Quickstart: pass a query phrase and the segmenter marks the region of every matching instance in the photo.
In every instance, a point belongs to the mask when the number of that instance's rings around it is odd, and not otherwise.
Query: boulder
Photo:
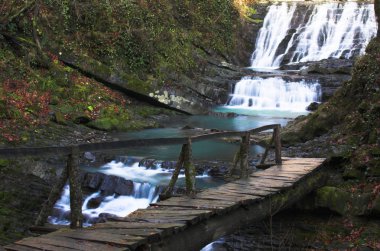
[[[369,193],[359,193],[361,192],[354,193],[335,187],[326,186],[318,189],[316,193],[315,204],[317,207],[326,208],[341,215],[346,215],[348,214],[357,216],[361,216],[370,214],[369,204],[370,206],[371,204],[373,194]]]
[[[105,177],[99,189],[100,189],[103,195],[112,195],[116,193],[116,194],[121,195],[131,195],[133,192],[133,182],[129,180],[124,180],[126,179],[119,177],[110,175]]]
[[[87,204],[87,208],[92,209],[98,208],[102,201],[103,201],[104,197],[102,196],[94,198],[93,198],[89,200]]]
[[[373,201],[372,200],[371,215],[380,216],[380,194],[377,194],[377,195]]]
[[[84,176],[82,183],[82,187],[98,190],[103,182],[106,176],[105,174],[101,173],[86,173]]]
[[[316,111],[318,109],[319,103],[317,102],[314,102],[310,103],[310,105],[305,109],[308,111]]]

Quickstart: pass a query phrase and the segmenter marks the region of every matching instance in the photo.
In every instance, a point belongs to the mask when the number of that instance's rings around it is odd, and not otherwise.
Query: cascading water
[[[89,226],[103,213],[114,215],[119,217],[123,217],[140,208],[144,208],[148,207],[150,203],[156,202],[158,198],[159,190],[156,186],[151,185],[148,183],[141,183],[133,182],[134,190],[130,196],[120,196],[114,195],[102,197],[101,192],[100,191],[93,193],[86,197],[82,206],[82,211],[85,220],[84,225]],[[55,205],[53,215],[49,217],[49,222],[53,224],[64,225],[70,224],[69,218],[70,208],[70,190],[69,185],[66,185],[59,201]],[[91,200],[98,198],[101,200],[100,204],[96,207],[92,207],[90,204]]]
[[[277,68],[283,63],[294,63],[312,61],[316,61],[329,58],[350,58],[363,53],[366,46],[371,38],[375,36],[377,30],[373,4],[363,4],[355,2],[349,2],[345,3],[326,3],[307,6],[284,3],[270,6],[268,13],[265,18],[263,26],[259,32],[254,53],[252,54],[251,67],[256,68]]]
[[[321,90],[319,83],[315,81],[309,82],[302,80],[297,82],[287,81],[279,77],[264,78],[256,77],[245,77],[236,84],[232,95],[228,104],[228,107],[235,108],[243,108],[259,110],[275,110],[292,111],[296,112],[305,111],[305,108],[312,102],[320,102]]]
[[[97,221],[101,214],[108,214],[123,217],[138,209],[148,207],[150,203],[156,202],[161,191],[161,185],[167,185],[171,177],[173,170],[162,168],[159,162],[153,167],[148,168],[144,166],[140,166],[139,163],[143,158],[127,157],[122,157],[94,170],[98,172],[122,178],[133,181],[133,191],[126,195],[119,195],[115,194],[107,196],[103,195],[101,190],[88,195],[85,199],[82,206],[82,211],[85,220],[83,225],[88,226]],[[61,197],[56,203],[54,207],[53,215],[49,217],[49,222],[53,224],[66,225],[70,223],[69,219],[70,209],[70,190],[69,185],[65,185]],[[198,182],[210,178],[206,173],[196,176]],[[185,178],[182,172],[179,176],[179,184]]]
[[[275,58],[277,49],[279,45],[283,39],[287,34],[291,21],[290,15],[292,17],[297,5],[288,6],[285,2],[280,5],[274,5],[270,6],[269,10],[264,20],[263,25],[258,34],[255,47],[256,49],[253,53],[251,66],[256,68],[261,67],[271,67]]]

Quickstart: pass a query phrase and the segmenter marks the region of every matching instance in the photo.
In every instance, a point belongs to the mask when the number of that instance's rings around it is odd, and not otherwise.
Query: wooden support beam
[[[51,213],[55,204],[60,197],[65,184],[68,178],[68,167],[65,167],[62,172],[61,176],[60,176],[55,184],[52,189],[47,200],[44,204],[35,222],[36,227],[37,226],[44,226],[44,225],[47,221],[48,216],[52,214]]]
[[[192,145],[191,138],[188,138],[187,142],[188,143],[184,145],[184,162],[186,185],[186,194],[192,197],[195,196],[196,190],[195,184],[195,180],[196,172],[195,167],[192,162]]]
[[[244,136],[242,136],[242,139],[239,154],[240,152],[240,178],[244,178],[248,177],[248,161],[249,155],[250,137],[250,131],[246,132]]]
[[[180,170],[183,165],[184,161],[184,157],[186,148],[186,144],[185,143],[182,147],[178,160],[176,164],[175,169],[172,176],[168,186],[164,193],[160,194],[160,200],[164,200],[172,196],[172,194],[176,181],[177,181]]]
[[[264,164],[268,154],[269,150],[272,146],[274,141],[275,136],[274,129],[273,132],[272,137],[268,146],[267,146],[263,155],[260,162],[260,165],[263,165]]]
[[[74,146],[71,150],[71,154],[69,154],[68,159],[67,165],[69,174],[70,192],[70,199],[71,219],[70,228],[82,228],[83,224],[82,205],[82,194],[80,181],[78,164],[79,150],[78,146]]]
[[[281,141],[280,130],[281,126],[279,125],[277,125],[274,129],[274,133],[275,151],[275,160],[277,165],[278,165],[282,164],[281,149]]]

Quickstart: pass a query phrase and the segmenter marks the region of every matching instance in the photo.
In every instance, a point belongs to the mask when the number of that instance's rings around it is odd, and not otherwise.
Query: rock
[[[90,122],[91,120],[88,116],[84,115],[80,115],[80,116],[75,117],[73,121],[74,123],[79,124],[86,124]]]
[[[376,198],[372,201],[371,215],[380,216],[380,194],[377,194]]]
[[[61,112],[57,111],[53,114],[53,121],[57,123],[57,124],[66,125],[67,125],[66,120],[64,117],[64,116]]]
[[[120,177],[109,175],[111,176],[106,176],[101,185],[99,189],[101,190],[103,195],[112,195],[116,193],[116,194],[123,195],[131,195],[133,191],[133,182],[129,180],[126,180]]]
[[[156,169],[157,167],[158,161],[155,159],[144,159],[139,162],[139,166],[141,166],[151,169]]]
[[[88,123],[87,126],[88,126],[95,129],[106,131],[110,131],[118,129],[120,127],[120,123],[118,119],[114,118],[99,118],[101,119],[97,119]]]
[[[93,198],[89,200],[87,206],[89,209],[93,209],[98,208],[104,198],[102,195],[101,197],[99,197]]]
[[[310,105],[305,109],[308,111],[316,111],[318,109],[319,103],[317,102],[314,102],[310,103]]]
[[[182,126],[181,130],[187,130],[196,129],[194,127],[187,125],[183,127]]]
[[[84,158],[92,162],[96,161],[96,159],[95,155],[90,152],[85,152],[84,154]]]
[[[84,176],[82,183],[82,187],[90,188],[91,189],[98,190],[106,177],[106,175],[102,173],[86,173]]]
[[[343,178],[346,179],[359,179],[357,180],[364,178],[364,173],[360,170],[357,168],[352,167],[348,167],[344,169]]]
[[[300,70],[300,74],[302,75],[306,75],[311,73],[324,74],[343,74],[350,75],[352,70],[353,64],[353,60],[347,59],[326,59],[316,62],[310,62],[304,65]]]
[[[367,215],[370,213],[368,205],[370,205],[372,194],[370,193],[354,193],[343,190],[339,188],[326,186],[317,190],[315,201],[316,207],[328,208],[328,209],[341,215],[345,215],[349,214],[359,216]]]
[[[10,161],[6,159],[0,159],[0,167],[5,167],[9,165],[10,163]]]
[[[348,204],[350,200],[350,194],[335,187],[327,187],[327,186],[321,188],[317,190],[316,196],[316,200],[315,202],[317,207],[327,208],[334,212],[339,213],[337,214],[344,215],[348,210]]]

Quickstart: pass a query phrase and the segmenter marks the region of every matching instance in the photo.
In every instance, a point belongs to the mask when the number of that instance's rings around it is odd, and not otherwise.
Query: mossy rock
[[[119,130],[123,129],[123,126],[121,121],[120,121],[116,118],[102,118],[89,122],[87,125],[92,128],[105,131]]]
[[[378,160],[372,160],[369,164],[369,166],[366,172],[366,176],[373,177],[380,177],[380,161]]]
[[[67,125],[66,120],[64,116],[60,111],[56,111],[54,114],[54,122],[55,122],[61,125],[66,125],[66,123]]]
[[[327,186],[321,188],[317,190],[315,202],[317,207],[328,208],[328,209],[341,215],[352,215],[361,216],[369,214],[369,210],[368,206],[370,203],[372,195],[371,193],[355,193],[349,192],[340,188]]]
[[[10,163],[10,161],[6,159],[0,159],[0,167],[5,167],[9,165]]]
[[[327,208],[341,215],[345,215],[345,214],[348,210],[348,205],[350,201],[350,194],[338,188],[334,187],[330,187],[326,186],[327,187],[321,187],[323,188],[317,190],[316,195],[316,206],[324,208]]]
[[[378,194],[374,200],[372,202],[371,215],[373,215],[380,216],[380,194]]]
[[[348,167],[344,170],[343,177],[345,179],[357,179],[359,180],[364,178],[365,176],[364,172],[363,172],[360,170],[351,166],[349,167]]]

